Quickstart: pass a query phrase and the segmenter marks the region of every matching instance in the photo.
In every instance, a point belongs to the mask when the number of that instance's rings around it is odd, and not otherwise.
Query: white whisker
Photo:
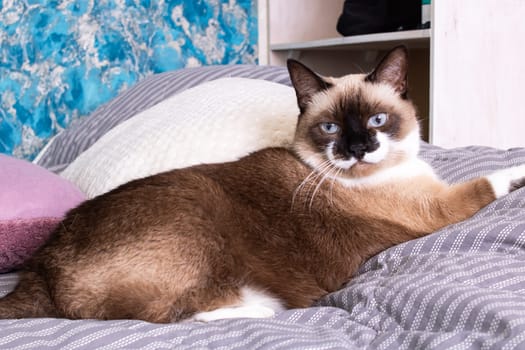
[[[324,171],[328,168],[332,166],[330,160],[325,160],[311,171],[309,175],[298,185],[293,194],[291,207],[292,211],[293,209],[297,195],[308,185],[306,193],[306,199],[310,191],[317,179],[324,174]]]
[[[344,169],[338,168],[334,176],[330,177],[332,178],[332,180],[330,188],[330,203],[333,207],[334,204],[333,199],[333,190],[335,182],[343,170]]]
[[[328,168],[327,167],[325,173],[321,179],[316,186],[313,192],[309,202],[309,210],[311,211],[312,206],[313,204],[314,198],[317,192],[321,186],[324,181],[330,176],[330,172],[335,169],[336,171],[337,169],[337,168],[332,162]]]

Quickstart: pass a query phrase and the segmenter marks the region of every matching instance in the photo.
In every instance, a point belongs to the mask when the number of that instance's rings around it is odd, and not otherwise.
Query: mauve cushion
[[[45,241],[67,211],[81,203],[85,198],[84,194],[72,183],[41,167],[26,161],[0,154],[0,272],[7,272],[18,266],[34,253]]]

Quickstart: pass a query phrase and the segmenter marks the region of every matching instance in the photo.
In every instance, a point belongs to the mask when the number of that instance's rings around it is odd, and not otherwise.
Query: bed
[[[221,320],[208,323],[154,324],[133,320],[108,321],[47,319],[0,320],[0,349],[417,349],[525,349],[525,190],[519,190],[492,203],[468,220],[442,229],[428,236],[387,249],[364,263],[352,280],[340,290],[324,297],[309,308],[289,310],[268,319],[247,319]],[[213,81],[231,78],[270,82],[290,89],[290,82],[285,68],[237,65],[192,68],[157,75],[146,79],[97,110],[88,118],[79,120],[57,136],[41,153],[34,163],[50,172],[63,174],[73,164],[78,164],[75,171],[69,170],[69,180],[86,176],[79,171],[100,153],[86,157],[95,146],[119,139],[133,124],[108,138],[109,133],[140,115],[151,119],[152,109],[166,101]],[[422,142],[420,155],[448,182],[458,182],[502,168],[525,163],[525,149],[519,148],[504,150],[476,146],[453,149],[444,149]],[[16,268],[12,267],[0,275],[0,295],[6,295],[17,282]],[[156,149],[142,156],[142,164],[162,162],[163,155]],[[104,188],[89,188],[87,198],[103,192]],[[262,99],[261,106],[278,97],[274,90],[275,96]],[[273,142],[286,143],[289,133]],[[97,170],[107,165],[111,171],[117,170],[106,164],[98,164]],[[267,146],[254,141],[252,148]],[[246,90],[246,100],[253,93]],[[179,99],[169,106],[178,106]],[[163,166],[182,165],[171,163]]]

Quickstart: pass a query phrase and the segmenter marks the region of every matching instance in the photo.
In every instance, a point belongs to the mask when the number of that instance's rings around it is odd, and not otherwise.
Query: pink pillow
[[[70,182],[43,168],[28,162],[0,154],[0,272],[8,272],[22,263],[42,245],[67,211],[81,203],[85,198],[84,194]]]

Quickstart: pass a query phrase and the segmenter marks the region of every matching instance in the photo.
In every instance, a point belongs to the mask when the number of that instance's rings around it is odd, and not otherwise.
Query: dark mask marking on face
[[[359,91],[351,98],[342,100],[338,112],[339,117],[342,121],[343,132],[336,148],[337,153],[346,158],[354,157],[360,161],[367,153],[375,151],[379,148],[379,143],[376,136],[376,131],[371,129],[367,128],[367,117],[362,117],[367,114],[370,109],[366,104],[361,102],[361,92]]]

